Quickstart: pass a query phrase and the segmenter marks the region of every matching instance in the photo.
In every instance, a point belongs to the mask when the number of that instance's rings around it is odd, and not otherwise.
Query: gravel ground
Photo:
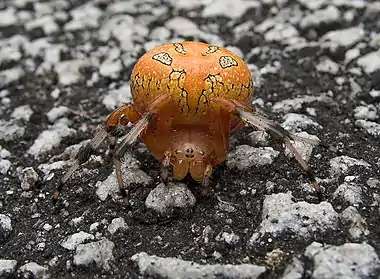
[[[380,119],[380,1],[350,0],[195,0],[131,0],[122,2],[102,0],[83,1],[77,0],[3,0],[0,6],[0,278],[316,278],[380,278]],[[234,51],[246,61],[256,78],[256,105],[287,129],[308,136],[314,135],[339,148],[342,154],[329,153],[322,149],[299,144],[298,148],[310,161],[325,195],[319,201],[305,175],[295,162],[274,147],[270,138],[247,127],[231,139],[229,161],[216,168],[208,197],[203,197],[195,183],[190,180],[164,186],[159,179],[159,164],[141,143],[136,144],[122,161],[125,178],[131,190],[131,208],[119,205],[116,181],[112,166],[107,163],[107,148],[105,144],[68,182],[57,205],[52,206],[51,197],[60,178],[70,165],[70,158],[94,135],[96,128],[115,107],[130,99],[129,76],[137,58],[156,45],[184,40],[196,40],[224,46]]]

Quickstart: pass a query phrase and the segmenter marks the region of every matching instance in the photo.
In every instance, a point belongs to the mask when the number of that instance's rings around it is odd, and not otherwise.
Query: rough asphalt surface
[[[348,0],[196,0],[133,0],[121,2],[102,0],[85,1],[69,0],[36,1],[32,0],[5,0],[0,2],[0,278],[330,278],[380,278],[380,119],[380,1]],[[319,201],[303,171],[294,161],[278,149],[266,135],[247,127],[231,139],[231,150],[228,162],[215,169],[208,197],[201,196],[198,185],[189,179],[177,184],[161,185],[159,177],[160,164],[147,151],[142,143],[136,144],[125,157],[123,171],[131,192],[131,208],[120,205],[113,167],[108,163],[106,143],[68,182],[56,207],[51,204],[51,195],[79,147],[94,135],[96,128],[115,107],[130,100],[129,77],[137,58],[156,45],[183,40],[198,40],[230,48],[243,58],[256,76],[255,104],[288,130],[318,137],[339,148],[341,154],[330,153],[319,147],[313,149],[304,143],[296,145],[309,158],[324,194]]]

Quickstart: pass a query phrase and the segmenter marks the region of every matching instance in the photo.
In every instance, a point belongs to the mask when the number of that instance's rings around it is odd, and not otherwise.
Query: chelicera
[[[225,161],[227,157],[230,136],[247,124],[267,132],[291,151],[298,162],[306,172],[317,190],[316,180],[306,161],[305,162],[291,143],[298,138],[262,115],[253,106],[254,84],[251,72],[241,58],[224,48],[198,42],[185,42],[164,45],[150,50],[139,59],[131,74],[131,89],[133,103],[123,105],[113,111],[88,145],[81,148],[72,166],[64,176],[53,197],[56,201],[63,186],[74,172],[83,163],[87,161],[91,153],[108,137],[121,195],[128,203],[128,191],[124,187],[122,178],[121,159],[130,145],[140,138],[149,150],[162,164],[161,176],[164,182],[169,180],[169,170],[172,169],[172,179],[181,180],[189,174],[204,187],[208,186],[213,167]],[[134,124],[132,128],[121,136],[121,132],[130,123]],[[318,141],[311,141],[315,145],[329,146]]]

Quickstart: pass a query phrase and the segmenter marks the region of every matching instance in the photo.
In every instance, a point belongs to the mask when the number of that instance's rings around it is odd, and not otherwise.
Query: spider
[[[72,166],[63,177],[53,196],[53,201],[57,200],[63,186],[82,163],[86,162],[93,151],[107,138],[109,139],[112,158],[121,195],[128,204],[128,192],[125,188],[122,177],[121,160],[127,149],[140,137],[150,152],[162,163],[161,176],[165,182],[169,179],[169,171],[172,167],[172,179],[181,181],[187,174],[207,188],[213,168],[226,160],[228,154],[229,138],[247,124],[268,132],[276,141],[285,145],[293,154],[295,158],[308,175],[316,191],[320,192],[314,175],[307,163],[293,146],[292,141],[297,140],[305,141],[314,145],[320,145],[329,150],[337,151],[321,141],[300,138],[285,130],[281,126],[259,113],[252,105],[254,93],[254,82],[250,71],[242,59],[227,49],[213,45],[197,42],[183,42],[159,46],[147,52],[138,60],[132,72],[130,83],[133,103],[125,104],[113,111],[88,145],[81,147]],[[129,132],[120,137],[120,130],[131,122],[133,125]],[[120,143],[116,144],[119,138]]]

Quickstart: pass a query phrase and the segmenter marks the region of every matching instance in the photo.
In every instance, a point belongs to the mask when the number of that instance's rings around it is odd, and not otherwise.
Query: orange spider
[[[254,90],[252,75],[246,64],[234,53],[218,46],[197,42],[185,42],[164,45],[150,50],[139,59],[131,74],[131,90],[134,104],[126,104],[114,110],[89,144],[85,146],[79,151],[74,163],[62,179],[53,197],[56,202],[63,185],[73,173],[108,136],[121,195],[127,199],[127,193],[122,180],[120,160],[128,147],[140,137],[152,154],[162,162],[161,176],[165,182],[168,178],[168,169],[172,166],[174,180],[181,180],[189,173],[194,180],[202,182],[202,186],[207,186],[213,167],[225,161],[227,157],[230,135],[240,129],[247,123],[257,128],[267,131],[279,141],[287,146],[308,175],[317,189],[315,177],[305,162],[290,142],[297,138],[272,121],[259,114],[252,105]],[[116,146],[116,139],[121,129],[130,122],[134,124],[133,128],[120,139],[120,143]],[[318,140],[311,142],[316,145],[321,144]]]

